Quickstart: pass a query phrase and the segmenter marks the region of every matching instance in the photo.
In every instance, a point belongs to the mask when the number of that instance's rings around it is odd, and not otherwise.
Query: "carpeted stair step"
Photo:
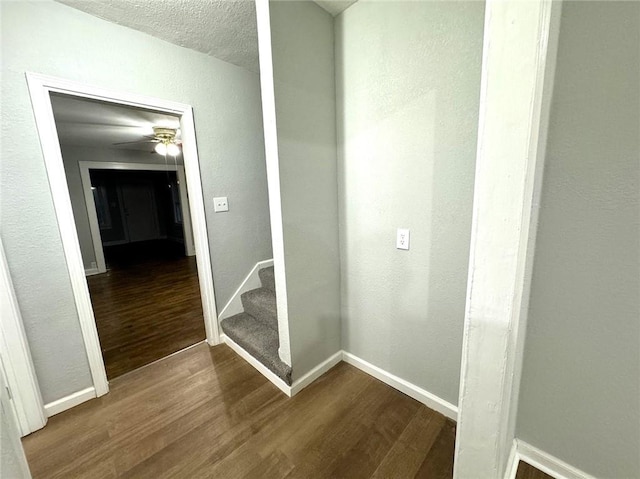
[[[261,281],[262,287],[271,291],[275,292],[275,286],[274,267],[266,267],[268,268],[263,268],[259,270],[258,274]]]
[[[281,361],[278,354],[279,342],[277,330],[274,330],[262,322],[257,320],[247,313],[241,313],[225,319],[221,323],[221,327],[225,334],[241,347],[289,385],[291,385],[291,367]]]
[[[278,328],[277,314],[276,297],[274,292],[265,288],[259,288],[241,294],[241,299],[245,313],[247,313],[277,332]]]

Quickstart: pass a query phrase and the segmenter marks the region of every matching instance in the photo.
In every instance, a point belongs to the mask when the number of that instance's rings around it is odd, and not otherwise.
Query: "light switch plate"
[[[396,247],[398,248],[396,249],[409,250],[410,242],[410,233],[409,229],[399,228],[398,227],[397,232]]]
[[[227,197],[215,197],[213,198],[214,202],[214,212],[225,212],[229,210],[228,201]]]

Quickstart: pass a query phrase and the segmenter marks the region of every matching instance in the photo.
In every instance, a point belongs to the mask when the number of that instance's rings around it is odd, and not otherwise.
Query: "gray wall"
[[[595,476],[605,478],[640,478],[640,145],[640,2],[570,2],[563,4],[557,65],[534,264],[517,429],[519,438]]]
[[[340,224],[343,345],[344,349],[453,403],[457,404],[470,236],[479,97],[484,9],[483,2],[377,2],[361,0],[336,18]],[[396,228],[411,228],[411,250],[395,250]]]
[[[258,75],[203,54],[176,46],[142,33],[106,22],[52,1],[0,2],[2,27],[2,129],[0,193],[2,236],[44,400],[49,402],[90,386],[91,380],[59,234],[24,74],[29,70],[108,88],[145,94],[192,105],[194,110],[216,294],[219,307],[223,306],[256,262],[272,257]],[[212,197],[227,194],[230,202],[230,213],[213,215]]]
[[[163,156],[153,155],[143,151],[127,150],[108,148],[96,148],[85,146],[61,145],[64,167],[81,251],[85,269],[92,269],[92,262],[96,261],[93,239],[91,235],[89,220],[80,172],[79,161],[160,164],[166,163]],[[219,311],[225,303],[217,304]],[[181,156],[176,163],[183,164]]]
[[[291,2],[271,1],[271,24],[282,207],[291,353],[294,381],[341,348],[338,225],[336,154],[333,18],[313,2]]]

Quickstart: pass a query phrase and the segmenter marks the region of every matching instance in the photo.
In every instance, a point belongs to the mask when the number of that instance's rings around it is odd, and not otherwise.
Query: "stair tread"
[[[221,321],[221,327],[225,334],[289,385],[291,385],[291,367],[281,361],[278,354],[279,343],[278,332],[247,313],[240,313]]]

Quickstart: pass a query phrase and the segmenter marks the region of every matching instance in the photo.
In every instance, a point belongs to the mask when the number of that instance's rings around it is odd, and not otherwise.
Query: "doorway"
[[[177,116],[137,108],[52,93],[51,98],[55,123],[77,231],[86,230],[86,218],[89,222],[90,237],[81,240],[81,252],[89,290],[107,378],[113,379],[206,339],[197,270],[192,245],[191,225],[183,219],[189,216],[188,196],[177,174],[183,172],[179,123]],[[168,155],[166,148],[158,150],[158,145],[174,145],[173,155]]]
[[[179,193],[184,184],[172,166],[163,171],[150,170],[148,165],[131,163],[121,164],[82,162],[80,166],[86,197],[93,199],[92,211],[99,235],[94,240],[94,245],[101,250],[103,272],[89,272],[87,279],[108,379],[112,379],[205,340],[205,332],[195,253],[193,248],[187,196]]]
[[[53,106],[53,98],[60,96],[77,101],[92,102],[94,106],[127,108],[139,113],[169,116],[179,125],[180,145],[182,164],[174,157],[162,155],[165,166],[156,166],[155,169],[166,170],[172,162],[175,170],[184,167],[184,183],[190,206],[189,218],[193,235],[199,302],[201,306],[201,322],[204,326],[206,340],[211,345],[219,343],[219,338],[208,241],[193,118],[193,112],[190,106],[173,102],[126,93],[105,90],[56,78],[27,73],[27,78],[37,125],[43,149],[47,171],[69,273],[94,385],[91,391],[83,392],[83,400],[105,394],[109,390],[105,363],[102,353],[102,339],[99,337],[86,274],[88,269],[82,253],[93,249],[91,228],[89,224],[89,214],[85,213],[85,225],[81,228],[76,224],[75,205],[71,197],[82,182],[79,172],[80,166],[78,161],[78,174],[73,181],[68,181],[65,171],[65,162],[57,124]],[[95,118],[94,124],[101,126],[100,138],[112,144],[122,142],[113,142],[105,132],[128,131],[132,134],[131,124],[117,124],[99,113]],[[137,142],[146,137],[151,140],[163,139],[155,128],[137,131],[141,138],[130,140]],[[141,147],[138,152],[144,163],[159,163],[152,158],[159,155],[146,151]],[[86,128],[79,123],[67,131],[71,136],[82,134]],[[170,288],[166,288],[158,295],[168,295]],[[160,133],[166,130],[166,125],[161,125]],[[94,156],[88,160],[100,160]]]

